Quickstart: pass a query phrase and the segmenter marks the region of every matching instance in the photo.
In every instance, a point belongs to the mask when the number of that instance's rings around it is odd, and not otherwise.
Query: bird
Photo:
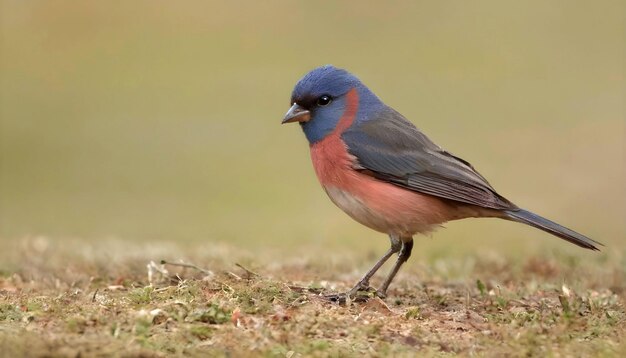
[[[467,161],[445,150],[436,144],[400,113],[388,106],[354,75],[346,70],[330,65],[326,65],[311,70],[298,81],[291,94],[290,106],[281,123],[299,123],[309,144],[313,168],[322,187],[332,202],[360,224],[389,236],[390,248],[358,282],[353,288],[343,294],[327,295],[330,300],[342,302],[357,298],[377,296],[385,299],[389,286],[401,267],[410,258],[413,245],[413,237],[418,234],[428,234],[446,222],[468,218],[499,218],[532,226],[586,249],[599,251],[600,243],[552,221],[519,207],[496,191],[482,175]],[[395,254],[399,257],[378,289],[370,288],[370,280],[382,265]]]

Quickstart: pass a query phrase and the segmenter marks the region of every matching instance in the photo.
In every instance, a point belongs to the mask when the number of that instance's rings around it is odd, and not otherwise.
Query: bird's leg
[[[390,235],[390,242],[391,244],[389,249],[363,277],[348,293],[352,298],[359,290],[367,290],[369,287],[369,281],[371,278],[390,257],[394,254],[399,252],[403,246],[401,241],[397,237]]]
[[[403,245],[399,238],[393,235],[389,235],[390,241],[390,248],[362,278],[359,281],[352,289],[345,293],[341,294],[335,294],[326,296],[327,299],[334,302],[344,303],[347,297],[354,298],[359,291],[367,291],[369,288],[369,280],[389,258],[400,251]]]
[[[377,295],[382,298],[386,297],[386,292],[389,286],[398,272],[400,268],[410,257],[413,246],[413,240],[414,239],[410,238],[406,241],[402,241],[402,247],[399,253],[398,258],[394,266],[379,289],[377,291]]]

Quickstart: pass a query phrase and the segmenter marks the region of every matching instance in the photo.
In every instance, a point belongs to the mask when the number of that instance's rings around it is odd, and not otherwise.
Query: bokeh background
[[[158,1],[0,1],[0,246],[6,248],[27,238],[43,235],[56,244],[118,241],[160,243],[194,247],[225,244],[248,251],[298,252],[318,255],[327,249],[337,252],[381,252],[388,246],[384,236],[356,224],[331,203],[320,188],[310,162],[307,143],[298,126],[280,126],[294,84],[306,71],[323,64],[335,64],[356,74],[387,103],[405,115],[441,146],[473,163],[501,193],[521,205],[608,244],[608,252],[625,251],[626,228],[625,111],[625,32],[626,4],[622,1],[536,1],[426,2]],[[541,232],[509,222],[485,219],[450,223],[431,238],[418,239],[415,256],[462,255],[487,249],[511,257],[530,252],[554,250],[585,257],[590,254]]]

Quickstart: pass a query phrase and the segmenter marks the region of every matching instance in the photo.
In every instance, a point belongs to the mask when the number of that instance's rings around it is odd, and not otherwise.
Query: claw
[[[358,303],[367,302],[369,298],[377,297],[381,297],[379,291],[370,286],[365,283],[358,283],[354,288],[349,291],[342,293],[323,295],[322,297],[330,302],[340,304],[338,305],[343,305],[349,302],[360,302]]]

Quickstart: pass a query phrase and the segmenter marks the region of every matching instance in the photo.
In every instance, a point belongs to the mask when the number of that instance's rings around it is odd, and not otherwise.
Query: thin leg
[[[351,297],[355,294],[360,290],[367,290],[369,287],[369,281],[373,275],[377,272],[380,267],[384,265],[388,259],[396,253],[400,251],[403,246],[401,241],[396,237],[391,235],[389,236],[391,245],[389,250],[376,263],[364,276],[348,293]]]
[[[346,296],[353,297],[360,291],[367,290],[369,287],[369,281],[371,278],[386,261],[392,256],[402,250],[403,245],[399,238],[395,236],[389,235],[391,247],[376,263],[359,281],[352,289],[344,294],[337,294],[326,296],[329,300],[337,302],[344,302],[346,297]]]
[[[386,297],[386,292],[389,286],[398,272],[400,268],[410,257],[413,246],[413,239],[411,238],[407,241],[403,241],[402,246],[396,262],[394,266],[377,292],[380,297]]]

